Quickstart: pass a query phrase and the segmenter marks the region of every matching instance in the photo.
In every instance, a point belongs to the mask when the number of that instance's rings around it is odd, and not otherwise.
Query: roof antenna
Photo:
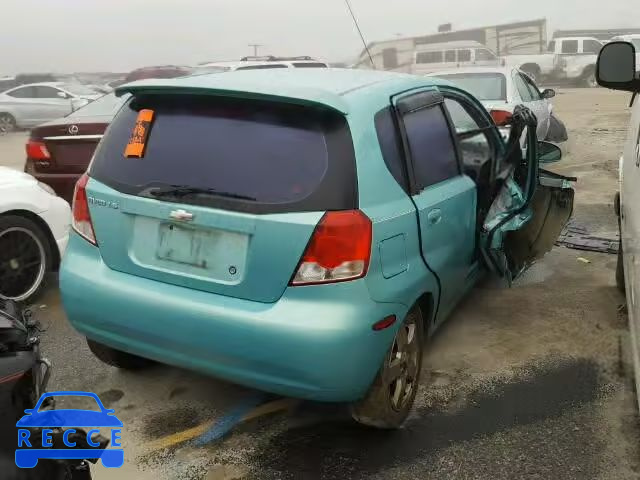
[[[366,42],[363,34],[360,28],[350,3],[349,0],[344,0],[345,3],[349,11],[363,44],[366,51],[370,60],[372,67],[375,71],[376,67],[368,46]]]

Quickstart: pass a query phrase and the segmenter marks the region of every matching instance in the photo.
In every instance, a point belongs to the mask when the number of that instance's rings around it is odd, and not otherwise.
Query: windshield
[[[64,84],[60,86],[65,90],[75,95],[81,96],[86,95],[98,95],[99,93],[92,89],[81,84]]]
[[[481,101],[489,101],[506,100],[506,80],[505,75],[498,73],[461,73],[457,74],[437,74],[438,77],[452,82],[461,88],[470,92]]]

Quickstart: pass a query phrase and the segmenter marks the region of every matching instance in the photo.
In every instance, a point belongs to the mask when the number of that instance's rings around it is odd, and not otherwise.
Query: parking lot
[[[487,280],[469,296],[431,342],[424,360],[423,377],[414,412],[404,428],[396,432],[372,431],[351,424],[344,406],[319,405],[269,398],[257,392],[171,367],[157,366],[143,373],[122,372],[105,366],[92,356],[83,339],[67,323],[53,278],[37,313],[44,325],[43,349],[55,367],[49,390],[83,390],[96,392],[108,408],[113,408],[124,424],[125,468],[115,474],[97,465],[94,478],[267,479],[271,478],[492,479],[635,479],[640,477],[640,432],[631,375],[624,299],[614,286],[615,255],[585,252],[558,247],[509,290]],[[615,239],[618,225],[612,207],[617,184],[617,167],[628,120],[628,95],[597,89],[560,89],[554,101],[555,111],[568,127],[570,140],[563,148],[566,157],[550,170],[578,177],[574,221],[594,234]],[[0,164],[22,168],[25,133],[0,136]],[[250,418],[237,424],[222,440],[193,442],[221,423],[246,416]],[[266,401],[268,407],[252,408]]]

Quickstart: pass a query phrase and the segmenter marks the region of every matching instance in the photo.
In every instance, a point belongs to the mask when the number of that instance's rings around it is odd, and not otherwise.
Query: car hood
[[[100,412],[85,410],[63,410],[51,410],[23,416],[16,424],[17,427],[123,427],[122,423],[117,417]]]
[[[23,172],[6,167],[0,166],[0,188],[6,186],[11,185],[22,184],[27,185],[32,184],[36,182],[35,178],[30,175]]]

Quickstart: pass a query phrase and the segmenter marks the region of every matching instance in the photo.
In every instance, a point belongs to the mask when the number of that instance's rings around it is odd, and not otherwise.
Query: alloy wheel
[[[418,379],[420,347],[418,343],[417,326],[414,321],[407,322],[398,330],[386,364],[384,374],[385,382],[388,386],[389,399],[392,407],[395,411],[400,411],[412,397],[412,394],[417,385]]]
[[[15,126],[13,118],[11,116],[4,114],[6,115],[0,115],[0,134],[5,134],[11,132],[14,128]]]
[[[8,299],[16,301],[22,301],[28,298],[38,289],[44,278],[46,271],[46,258],[45,249],[40,239],[31,231],[22,227],[12,227],[0,232],[0,299]]]

